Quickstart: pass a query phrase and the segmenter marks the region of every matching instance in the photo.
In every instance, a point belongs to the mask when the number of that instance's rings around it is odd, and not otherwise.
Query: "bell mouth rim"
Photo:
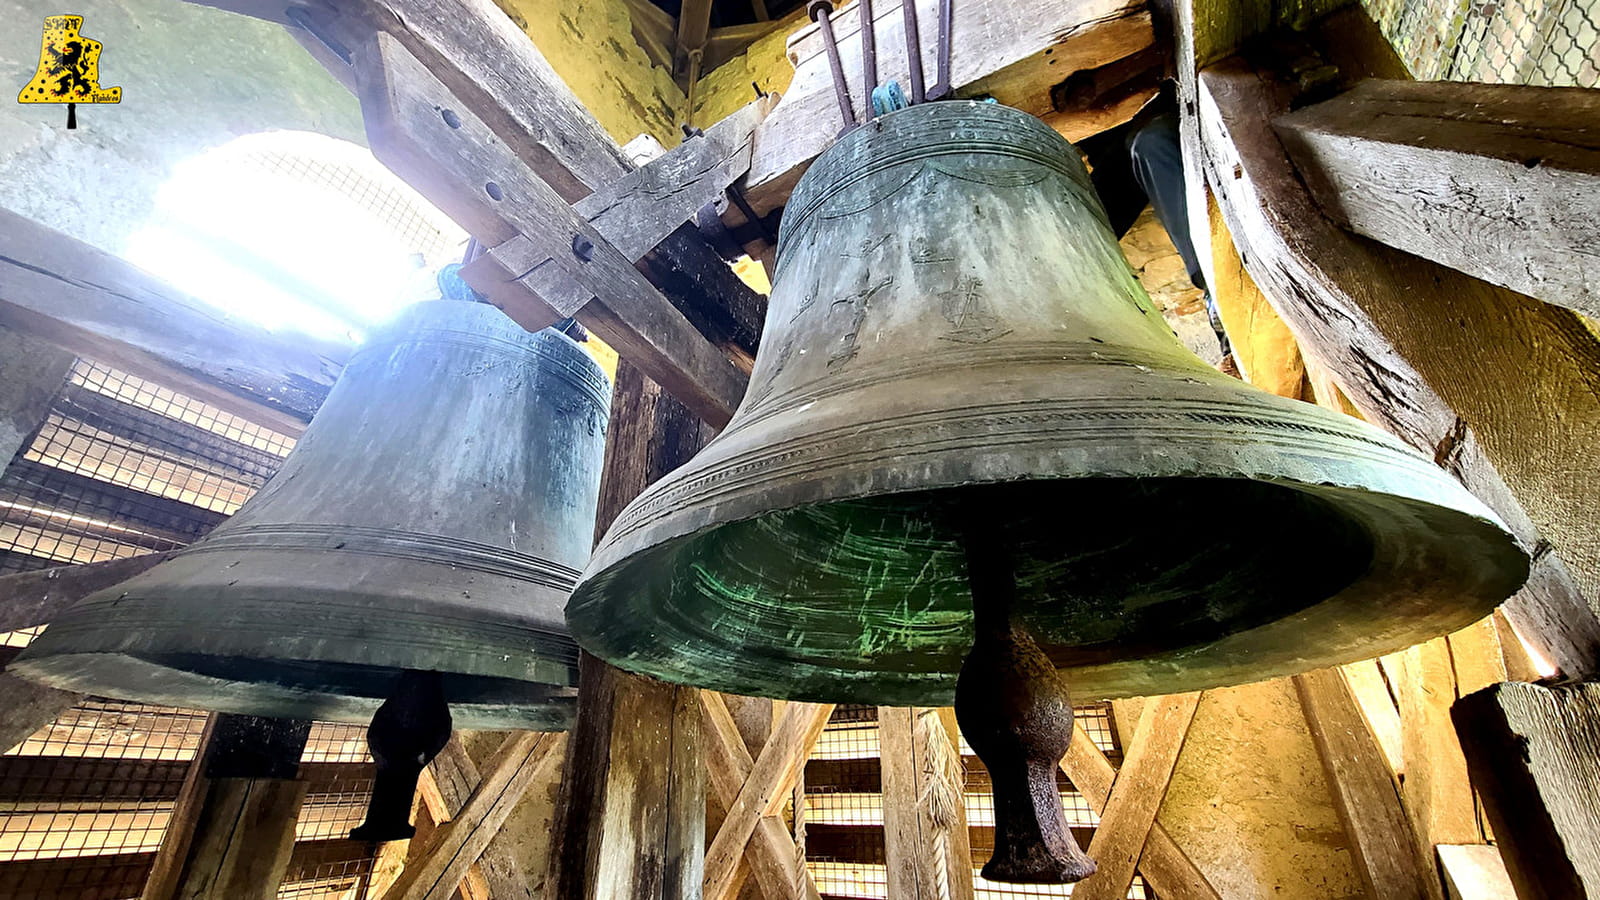
[[[1459,557],[1477,562],[1471,577],[1459,573],[1447,585],[1418,586],[1410,598],[1372,598],[1371,570],[1344,589],[1281,618],[1195,646],[1170,648],[1150,656],[1061,669],[1080,699],[1112,699],[1227,687],[1380,656],[1464,627],[1488,614],[1526,579],[1529,561],[1513,538],[1496,520],[1426,500],[1352,486],[1234,475],[1211,477],[1216,482],[1250,482],[1302,493],[1341,494],[1424,516],[1435,528],[1424,531],[1440,553],[1452,550],[1456,543],[1437,537],[1448,533],[1475,543],[1474,550]],[[771,676],[754,677],[771,658],[740,655],[750,646],[734,642],[706,647],[702,661],[719,653],[741,662],[717,673],[682,665],[684,645],[694,640],[678,634],[660,644],[664,652],[648,659],[622,648],[606,626],[619,620],[621,610],[602,608],[592,584],[624,576],[626,567],[656,568],[672,552],[723,528],[753,522],[759,516],[715,523],[608,561],[597,555],[567,605],[568,625],[584,650],[618,668],[666,681],[732,693],[811,702],[851,702],[898,706],[944,706],[952,702],[958,665],[939,672],[888,673],[867,663],[848,668],[782,661],[790,677],[781,688]],[[1295,635],[1327,628],[1339,629],[1341,642],[1324,646],[1294,639]],[[1374,567],[1386,563],[1398,571],[1393,555],[1375,545]],[[1384,613],[1402,605],[1417,614],[1410,619],[1385,618]],[[966,487],[1009,486],[1026,482],[971,482]],[[767,512],[791,511],[837,502],[826,500]],[[1055,481],[1112,480],[1118,476],[1079,476]],[[1262,646],[1286,638],[1285,649]],[[1221,661],[1207,669],[1197,665],[1202,660]],[[665,630],[659,619],[646,625]]]
[[[216,677],[172,664],[171,654],[142,655],[123,651],[84,650],[58,653],[39,658],[19,657],[7,669],[27,679],[61,689],[137,702],[229,713],[366,725],[385,697],[337,693],[332,689],[303,689],[272,682],[245,682]],[[562,731],[570,729],[576,710],[576,687],[447,672],[445,678],[447,699],[456,729]],[[391,679],[401,670],[372,665],[373,676]],[[252,658],[197,653],[230,663]],[[265,668],[284,661],[255,657]],[[320,662],[304,660],[310,666]]]

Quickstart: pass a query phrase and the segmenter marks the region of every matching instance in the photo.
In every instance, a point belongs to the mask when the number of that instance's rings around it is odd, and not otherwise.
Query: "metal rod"
[[[907,54],[911,92],[910,102],[914,105],[925,101],[925,90],[916,7],[916,0],[902,0],[902,8],[907,47]]]
[[[870,122],[874,115],[872,93],[877,84],[877,69],[874,15],[871,0],[858,0],[861,41],[863,56],[863,74],[865,107],[862,122]]]
[[[938,81],[927,93],[927,100],[938,100],[952,94],[951,51],[953,24],[953,0],[940,0],[939,13],[939,30],[937,54],[937,67]]]
[[[837,102],[844,121],[843,131],[847,131],[857,123],[844,74],[837,44],[831,23],[831,14],[834,8],[830,0],[811,0],[807,10],[811,19],[819,24],[830,66]]]

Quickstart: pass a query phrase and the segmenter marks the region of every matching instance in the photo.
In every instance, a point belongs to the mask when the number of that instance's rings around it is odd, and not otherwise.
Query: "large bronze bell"
[[[88,597],[52,623],[10,668],[27,676],[72,691],[252,715],[366,722],[409,672],[426,674],[421,692],[443,692],[459,728],[565,729],[574,711],[577,650],[562,619],[561,607],[590,552],[610,391],[604,374],[578,345],[555,330],[530,335],[490,305],[434,300],[412,306],[355,354],[317,415],[276,476],[232,517],[171,560],[121,585]]]
[[[956,706],[966,734],[997,776],[998,850],[985,875],[1013,880],[1069,881],[1093,870],[1065,835],[1051,777],[1071,730],[1062,677],[1085,699],[1161,694],[1237,684],[1387,653],[1478,620],[1523,582],[1527,560],[1492,513],[1429,460],[1365,423],[1253,389],[1206,366],[1182,347],[1128,270],[1075,149],[1037,119],[998,105],[951,101],[894,111],[840,139],[805,174],[786,209],[765,334],[747,396],[729,426],[694,459],[644,492],[614,521],[567,607],[568,622],[584,648],[620,668],[722,691],[801,700]]]

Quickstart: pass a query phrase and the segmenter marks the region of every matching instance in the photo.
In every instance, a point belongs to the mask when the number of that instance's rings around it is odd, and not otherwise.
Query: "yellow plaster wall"
[[[786,42],[793,33],[809,22],[803,9],[787,17],[770,33],[752,44],[745,52],[721,65],[703,77],[696,89],[696,109],[694,122],[701,127],[707,127],[734,112],[755,98],[752,82],[759,84],[764,91],[782,93],[787,90],[794,77],[794,68],[786,53]]]
[[[1264,900],[1268,898],[1317,898],[1321,900],[1357,900],[1366,896],[1346,836],[1336,814],[1319,758],[1291,683],[1286,678],[1204,693],[1159,814],[1162,824],[1223,897],[1233,900]]]
[[[687,100],[666,69],[653,65],[633,36],[630,13],[622,0],[565,0],[559,4],[537,0],[496,0],[497,4],[527,33],[548,61],[611,136],[621,144],[642,133],[653,134],[664,146],[673,147],[681,140],[680,126]]]

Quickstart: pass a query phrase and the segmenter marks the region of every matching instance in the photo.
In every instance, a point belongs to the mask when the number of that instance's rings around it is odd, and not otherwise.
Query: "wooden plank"
[[[681,686],[674,688],[671,714],[672,744],[667,764],[668,781],[666,818],[667,826],[663,888],[663,897],[693,897],[703,883],[706,834],[708,770],[703,745],[703,723],[696,688]]]
[[[1397,780],[1404,772],[1403,732],[1397,704],[1376,660],[1368,660],[1339,667],[1346,683],[1360,710],[1370,732],[1376,740],[1383,754],[1392,778]]]
[[[731,880],[730,892],[736,891],[747,875],[753,875],[768,900],[797,896],[804,900],[820,900],[817,889],[780,817],[767,816],[760,819],[745,854]],[[712,790],[725,810],[732,808],[754,766],[754,761],[721,694],[702,690],[699,696],[706,739],[706,764]]]
[[[1249,269],[1301,343],[1327,364],[1363,415],[1432,455],[1502,517],[1535,557],[1529,583],[1506,604],[1506,613],[1572,677],[1600,676],[1600,620],[1523,505],[1535,485],[1580,502],[1559,474],[1585,455],[1571,422],[1535,423],[1526,410],[1560,404],[1574,421],[1587,421],[1596,399],[1561,387],[1593,353],[1594,337],[1571,313],[1520,298],[1451,270],[1349,235],[1322,217],[1294,173],[1268,123],[1288,105],[1279,81],[1232,60],[1202,73],[1197,110],[1204,132],[1203,156],[1209,182]],[[1514,495],[1502,473],[1514,474],[1522,488]],[[1516,371],[1540,376],[1506,380],[1500,371]],[[1560,519],[1544,517],[1541,527],[1564,526]],[[1586,554],[1587,539],[1575,538],[1573,545]],[[1558,445],[1566,458],[1558,464],[1551,456]]]
[[[1444,874],[1448,900],[1516,900],[1516,894],[1500,852],[1496,847],[1478,844],[1470,845],[1441,845],[1436,848],[1440,866]]]
[[[738,862],[762,818],[778,815],[832,711],[833,704],[789,703],[769,741],[755,761],[735,800],[730,805],[726,819],[706,852],[704,896],[709,900],[728,900],[735,895],[737,886],[733,882]]]
[[[1448,639],[1441,637],[1415,646],[1398,655],[1402,663],[1401,677],[1396,681],[1406,757],[1402,798],[1417,832],[1424,845],[1478,843],[1483,841],[1463,752],[1448,715],[1457,695]]]
[[[1146,5],[1135,0],[1058,0],[1021,4],[997,0],[965,0],[952,5],[952,83],[963,96],[990,94],[1001,102],[1041,115],[1051,113],[1050,89],[1076,70],[1092,69],[1139,52],[1154,42]],[[832,143],[842,123],[818,27],[809,23],[789,39],[788,53],[797,70],[784,99],[759,128],[745,194],[759,214],[784,205],[792,188],[811,161]],[[880,3],[875,7],[879,80],[910,83],[900,5]],[[855,110],[863,109],[859,12],[857,6],[844,6],[832,18]],[[917,8],[924,45],[924,71],[934,72],[933,48],[939,0],[919,0]],[[732,211],[726,217],[733,224],[744,220]]]
[[[448,900],[524,794],[532,785],[551,781],[558,776],[565,735],[518,731],[509,737],[484,768],[482,778],[457,817],[434,828],[418,864],[407,866],[384,896],[385,900]]]
[[[6,328],[0,328],[0,360],[4,361],[4,378],[0,380],[0,468],[25,449],[47,417],[51,407],[64,386],[75,362],[75,356],[52,344]]]
[[[744,107],[709,130],[574,204],[572,209],[632,263],[641,259],[704,207],[723,199],[723,191],[749,169],[753,132],[775,100],[759,100]],[[562,268],[552,264],[551,248],[519,233],[463,268],[462,275],[477,290],[503,303],[512,291],[530,291],[564,315],[576,314],[591,297],[569,279]],[[563,257],[571,255],[571,247],[557,248]]]
[[[358,67],[358,84],[373,153],[484,243],[495,247],[519,231],[554,257],[549,262],[594,297],[583,309],[582,322],[710,423],[717,426],[727,423],[743,394],[746,378],[678,313],[632,265],[468,110],[394,38],[380,33]],[[507,313],[527,327],[543,327],[557,310],[508,309]]]
[[[886,887],[889,897],[936,899],[930,843],[920,827],[918,812],[919,782],[914,754],[913,709],[897,707],[878,707],[882,803],[886,864]]]
[[[1397,791],[1394,774],[1343,674],[1337,669],[1321,669],[1295,676],[1293,680],[1309,730],[1316,745],[1334,804],[1355,858],[1356,868],[1371,897],[1423,900],[1443,900],[1443,892],[1431,865],[1432,847],[1419,841]]]
[[[1073,895],[1078,900],[1122,900],[1127,894],[1199,703],[1200,691],[1159,697],[1149,703],[1141,716],[1092,840],[1087,853],[1095,860],[1097,871],[1074,886]]]
[[[972,859],[971,836],[965,803],[965,768],[961,758],[961,742],[959,728],[953,707],[943,707],[919,712],[917,727],[919,737],[926,728],[926,740],[918,739],[917,748],[919,770],[929,776],[935,775],[940,767],[939,761],[933,758],[946,750],[953,755],[949,763],[950,823],[927,821],[933,817],[928,803],[923,803],[924,827],[936,826],[942,830],[947,830],[944,866],[949,888],[949,900],[975,900],[974,876],[975,868]],[[932,752],[936,741],[944,742],[937,755]]]
[[[46,687],[0,670],[0,715],[0,744],[9,750],[42,728],[46,727],[59,716],[82,701],[82,695]]]
[[[1172,900],[1221,900],[1221,896],[1167,832],[1158,817],[1150,829],[1137,869],[1160,897]],[[1105,755],[1080,728],[1074,730],[1072,742],[1059,766],[1098,814],[1103,812],[1112,792],[1116,772]]]
[[[333,384],[351,349],[320,345],[308,337],[289,340],[228,316],[216,308],[181,293],[125,261],[11,211],[0,209],[0,325],[50,342],[290,434],[300,433]]]
[[[178,551],[167,551],[94,563],[61,566],[0,576],[0,632],[16,630],[48,623],[58,614],[89,594],[116,585],[172,557]]]
[[[426,770],[431,791],[419,787],[419,793],[430,806],[429,811],[436,823],[448,821],[459,815],[473,792],[482,781],[477,767],[457,734],[453,734],[446,746],[434,759]],[[496,835],[485,848],[474,867],[479,870],[475,879],[471,870],[463,883],[469,885],[481,880],[487,896],[504,900],[525,894],[529,878],[518,855]],[[531,864],[542,871],[544,860],[531,860]]]
[[[1600,898],[1600,684],[1588,683],[1550,688],[1522,683],[1505,683],[1472,694],[1458,701],[1451,713],[1467,753],[1474,783],[1480,787],[1508,873],[1519,897]]]
[[[1280,117],[1274,124],[1322,211],[1343,227],[1386,244],[1547,302],[1600,317],[1600,207],[1591,199],[1600,193],[1600,99],[1592,89],[1386,80],[1369,80],[1330,100]]]

